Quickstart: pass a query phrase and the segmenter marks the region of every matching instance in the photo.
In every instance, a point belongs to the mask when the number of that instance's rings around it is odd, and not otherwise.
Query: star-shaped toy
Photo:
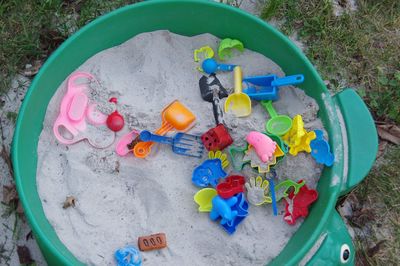
[[[308,132],[304,129],[304,123],[300,114],[293,117],[292,128],[281,138],[290,146],[289,153],[294,156],[295,156],[300,152],[304,151],[310,153],[311,151],[310,142],[316,138],[316,135],[314,131]]]
[[[254,149],[250,144],[248,148],[249,149],[245,152],[245,156],[243,158],[243,162],[250,162],[252,168],[257,168],[259,173],[265,173],[270,171],[270,167],[275,165],[277,162],[277,158],[281,157],[285,155],[281,148],[277,145],[276,144],[276,149],[271,159],[266,162],[262,162],[262,161],[257,154]]]

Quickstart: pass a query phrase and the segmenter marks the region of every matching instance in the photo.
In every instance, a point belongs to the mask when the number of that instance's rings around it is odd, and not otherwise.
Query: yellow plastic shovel
[[[243,117],[247,116],[251,114],[251,102],[250,98],[247,94],[243,93],[242,92],[242,71],[240,67],[237,65],[234,69],[234,93],[228,96],[228,97],[225,102],[225,113],[231,112],[237,117]]]

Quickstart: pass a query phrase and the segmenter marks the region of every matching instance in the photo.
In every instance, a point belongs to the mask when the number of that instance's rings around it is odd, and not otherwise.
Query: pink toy
[[[77,83],[77,79],[82,79],[95,80],[95,78],[90,74],[82,72],[76,72],[70,76],[67,82],[67,91],[61,102],[60,112],[53,126],[53,131],[58,141],[64,144],[71,144],[76,143],[84,139],[88,139],[89,143],[93,146],[99,148],[104,148],[112,144],[116,134],[112,132],[113,136],[111,141],[106,137],[101,139],[102,143],[98,143],[96,140],[92,140],[87,136],[84,135],[87,128],[87,122],[98,127],[106,124],[107,116],[96,109],[96,104],[89,102],[89,98],[85,93],[88,89],[87,83]],[[104,143],[104,139],[108,141],[108,143]],[[63,128],[64,132],[59,131]]]
[[[252,131],[247,135],[246,140],[251,146],[253,146],[258,156],[264,163],[270,160],[272,157],[275,151],[276,147],[276,143],[270,138],[266,135],[262,133],[256,131]]]
[[[132,131],[128,133],[121,137],[121,139],[117,142],[116,149],[116,153],[120,156],[125,156],[134,149],[134,145],[133,145],[135,141],[139,141],[138,136],[139,138],[139,132],[135,130],[132,130]]]

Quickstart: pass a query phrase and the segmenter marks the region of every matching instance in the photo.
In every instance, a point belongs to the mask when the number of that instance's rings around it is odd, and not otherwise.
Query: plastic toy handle
[[[277,216],[278,214],[277,204],[276,201],[275,186],[273,180],[273,178],[268,179],[269,181],[269,186],[271,194],[272,204],[273,212],[274,216]]]
[[[223,111],[220,104],[220,100],[218,96],[218,92],[213,92],[213,103],[212,101],[213,109],[213,114],[215,119],[216,125],[223,124],[224,124],[223,113]]]
[[[225,64],[218,64],[217,69],[223,71],[233,71],[236,66],[237,65]]]
[[[75,81],[80,78],[94,79],[94,75],[93,77],[91,74],[83,72],[74,72],[69,78],[67,82],[67,86],[69,91],[72,90],[72,91],[81,86],[87,86],[85,85],[79,84],[75,84]]]
[[[67,145],[76,143],[77,142],[83,140],[81,139],[76,139],[76,135],[77,136],[79,132],[75,128],[71,127],[70,127],[68,123],[64,123],[58,119],[57,119],[53,126],[53,132],[58,141],[62,143]],[[72,139],[68,139],[61,135],[59,131],[59,130],[62,125],[73,137]]]
[[[276,112],[276,111],[272,105],[272,101],[270,100],[264,100],[260,101],[261,104],[269,114],[271,117],[272,118],[276,117],[277,116],[278,116]]]
[[[359,95],[352,89],[345,89],[333,97],[340,110],[337,110],[339,117],[343,117],[344,123],[344,128],[342,128],[342,132],[346,132],[347,136],[347,143],[343,144],[348,146],[348,169],[347,180],[343,180],[341,193],[342,195],[348,192],[364,179],[373,165],[378,149],[378,136],[374,121],[367,107]]]
[[[279,87],[280,86],[293,85],[302,83],[304,80],[304,76],[300,74],[299,75],[295,75],[287,76],[282,78],[278,78],[273,81],[272,81],[271,85]]]
[[[139,158],[144,158],[148,156],[150,154],[151,150],[151,146],[155,145],[153,144],[155,143],[150,141],[148,142],[140,142],[137,144],[135,146],[133,151],[135,156]],[[159,129],[155,131],[155,134],[159,135],[163,135],[169,131],[173,129],[173,127],[167,123],[163,123],[163,124]]]
[[[143,130],[140,134],[140,139],[143,141],[148,142],[146,141],[151,141],[159,143],[172,145],[173,143],[173,138],[162,136],[154,134],[147,130]]]
[[[240,66],[236,66],[234,69],[234,92],[235,94],[239,94],[242,93],[242,71]]]

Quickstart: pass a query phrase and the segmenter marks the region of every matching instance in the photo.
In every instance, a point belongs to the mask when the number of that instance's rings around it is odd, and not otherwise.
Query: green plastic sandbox
[[[51,55],[33,81],[27,93],[18,116],[12,149],[12,158],[17,189],[27,217],[37,241],[45,258],[49,265],[82,265],[62,243],[46,218],[36,187],[37,145],[48,103],[58,87],[67,76],[88,59],[102,50],[121,44],[139,33],[165,29],[178,34],[189,36],[205,33],[210,33],[221,38],[233,38],[241,40],[246,48],[263,54],[277,63],[287,75],[302,73],[306,80],[299,87],[316,100],[320,107],[319,115],[329,135],[329,142],[334,151],[336,161],[332,167],[324,169],[318,185],[319,199],[311,208],[309,215],[279,255],[269,265],[325,265],[354,264],[355,250],[343,220],[334,208],[339,197],[348,192],[358,184],[367,174],[374,162],[378,146],[376,129],[372,117],[362,99],[350,88],[332,96],[327,90],[323,81],[307,58],[288,38],[260,19],[236,8],[210,1],[194,0],[155,0],[124,7],[99,18],[83,28],[67,40]],[[264,248],[268,249],[269,243],[266,239]]]

